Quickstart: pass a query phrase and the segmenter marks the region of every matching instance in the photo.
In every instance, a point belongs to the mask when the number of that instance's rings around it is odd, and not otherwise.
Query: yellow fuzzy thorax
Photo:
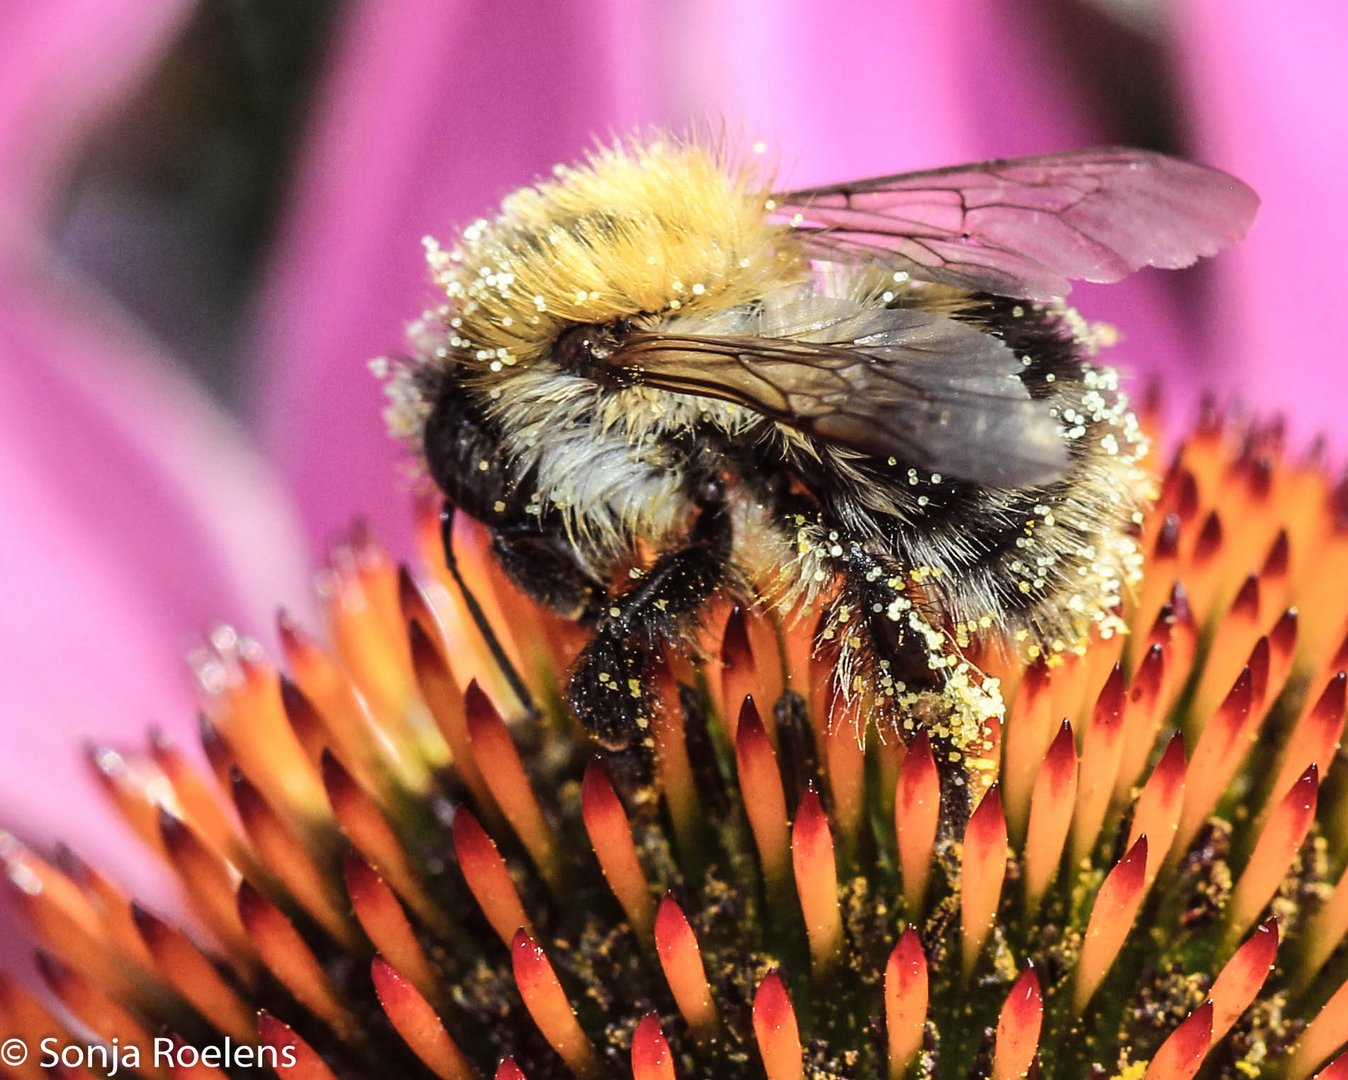
[[[784,228],[769,223],[766,184],[749,168],[729,164],[722,154],[692,143],[664,140],[599,148],[580,165],[556,167],[553,179],[507,195],[496,219],[473,222],[450,251],[426,241],[432,277],[448,298],[449,343],[458,358],[479,361],[496,370],[537,359],[570,324],[603,324],[620,317],[733,307],[806,273],[806,257]]]

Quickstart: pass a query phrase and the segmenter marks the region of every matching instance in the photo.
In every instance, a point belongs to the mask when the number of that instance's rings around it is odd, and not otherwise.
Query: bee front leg
[[[705,504],[688,546],[664,554],[631,586],[606,600],[592,640],[579,657],[568,684],[568,697],[576,715],[602,745],[617,751],[640,741],[648,726],[653,704],[650,697],[651,666],[666,645],[677,643],[684,637],[715,590],[724,582],[732,543],[729,519],[719,501]]]

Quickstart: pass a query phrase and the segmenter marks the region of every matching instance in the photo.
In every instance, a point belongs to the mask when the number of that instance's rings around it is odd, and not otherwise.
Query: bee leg
[[[598,619],[607,591],[577,563],[572,549],[560,529],[554,532],[530,523],[495,530],[492,539],[493,550],[502,568],[511,580],[532,598],[569,620],[592,624]]]
[[[861,613],[875,658],[884,661],[893,677],[911,687],[931,690],[940,687],[940,677],[930,666],[928,649],[904,617],[912,603],[902,589],[892,583],[902,572],[859,547],[855,547],[843,558],[844,602]]]
[[[594,636],[578,660],[568,684],[568,697],[577,716],[601,744],[611,749],[623,749],[641,738],[648,726],[652,703],[649,695],[651,666],[666,645],[679,642],[716,588],[724,582],[731,541],[730,523],[721,505],[706,505],[687,547],[665,553],[630,587],[606,600]]]
[[[944,681],[939,671],[932,668],[930,652],[921,632],[909,625],[906,615],[912,601],[899,586],[892,584],[900,572],[858,546],[844,560],[844,602],[865,613],[864,624],[871,649],[884,672],[917,696],[911,721],[928,730],[936,756],[941,787],[943,828],[955,835],[960,834],[971,810],[965,766],[951,763],[963,758],[948,740],[934,732],[921,714],[929,712],[931,718],[940,717],[949,707],[942,694]]]
[[[506,575],[527,594],[565,617],[585,622],[593,622],[604,598],[604,590],[590,578],[574,558],[560,533],[551,533],[542,529],[535,518],[513,526],[498,526],[492,530],[493,551]],[[527,711],[536,711],[523,679],[515,670],[467,583],[460,574],[452,543],[453,524],[456,508],[447,499],[441,514],[442,541],[448,570],[458,586],[470,613],[494,658]]]

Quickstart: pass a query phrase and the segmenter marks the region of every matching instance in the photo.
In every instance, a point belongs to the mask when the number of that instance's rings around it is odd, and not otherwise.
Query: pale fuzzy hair
[[[452,351],[456,358],[504,366],[530,362],[545,353],[561,332],[575,324],[602,324],[624,316],[727,308],[757,299],[769,290],[808,273],[808,259],[789,232],[770,221],[767,205],[769,181],[748,163],[731,159],[724,150],[667,136],[645,144],[628,141],[597,148],[579,165],[556,167],[553,179],[509,194],[495,219],[475,222],[464,231],[457,246],[447,251],[428,241],[428,257],[436,284],[446,293]]]

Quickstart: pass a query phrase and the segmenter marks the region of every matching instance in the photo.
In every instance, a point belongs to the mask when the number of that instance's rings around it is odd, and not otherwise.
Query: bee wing
[[[1043,402],[1034,401],[1017,375],[1020,365],[1012,351],[998,339],[950,319],[909,309],[878,309],[812,324],[797,335],[777,337],[635,333],[603,362],[620,370],[622,379],[671,391],[735,402],[824,442],[973,482],[1012,487],[1050,482],[1065,470],[1068,455],[1057,424]]]
[[[1151,152],[1125,148],[1100,148],[1059,154],[994,161],[790,192],[772,196],[772,204],[820,259],[874,258],[881,251],[915,278],[1030,300],[1052,300],[1070,292],[1069,279],[1111,283],[1145,266],[1179,269],[1242,238],[1260,201],[1250,187],[1220,171]]]

